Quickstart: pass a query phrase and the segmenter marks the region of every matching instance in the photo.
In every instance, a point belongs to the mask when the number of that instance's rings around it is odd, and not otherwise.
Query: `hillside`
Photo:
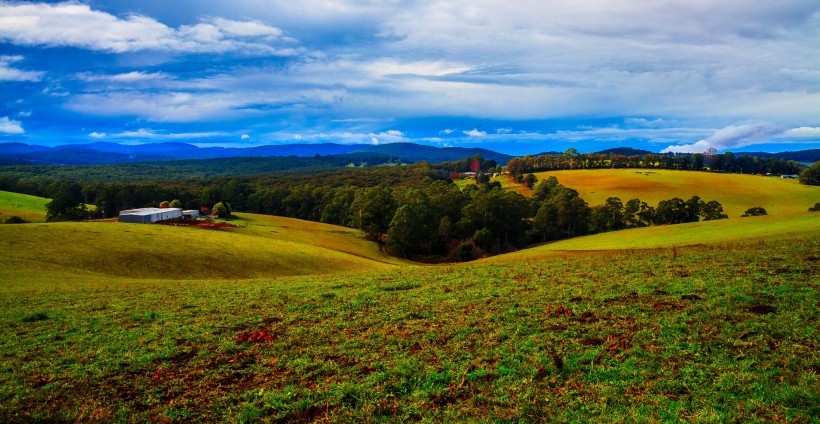
[[[561,184],[577,190],[582,198],[592,206],[603,204],[608,197],[619,197],[624,203],[633,198],[638,198],[655,207],[659,201],[678,197],[685,200],[697,194],[704,200],[715,200],[721,203],[725,212],[732,218],[738,218],[749,208],[759,206],[765,208],[770,215],[787,215],[806,212],[808,208],[820,200],[820,187],[800,185],[796,180],[738,174],[726,174],[665,170],[603,169],[544,172],[535,174],[540,182],[554,175]]]
[[[0,278],[7,282],[16,281],[28,284],[34,282],[59,284],[68,281],[90,278],[166,279],[183,280],[213,279],[278,278],[287,276],[369,271],[385,268],[402,262],[382,254],[375,243],[367,241],[355,230],[318,223],[275,217],[241,214],[246,219],[235,221],[243,226],[226,230],[214,230],[156,225],[125,224],[114,222],[95,222],[5,225],[0,226],[0,250],[9,253],[0,257]]]
[[[45,204],[49,202],[49,199],[22,194],[4,191],[0,191],[0,223],[9,217],[14,215],[19,216],[31,222],[40,222],[45,220]]]
[[[818,237],[796,239],[771,238],[749,242],[659,250],[564,253],[557,259],[384,269],[361,273],[238,280],[232,277],[200,280],[144,280],[128,276],[101,278],[89,271],[71,280],[25,279],[20,268],[11,273],[4,262],[0,305],[0,421],[115,420],[122,415],[138,421],[184,422],[203,415],[210,421],[483,421],[628,421],[637,416],[653,421],[809,421],[817,415],[818,387],[813,371],[820,362],[820,332],[814,311],[820,292],[817,282]],[[240,261],[236,270],[253,265],[236,255],[209,252],[209,265],[220,267],[219,261]],[[84,227],[61,225],[62,235],[76,237],[110,223]],[[179,266],[194,258],[172,247],[164,257]],[[157,235],[180,237],[154,226],[142,226]],[[37,245],[17,245],[34,257]],[[148,234],[132,233],[125,238],[143,239]],[[94,260],[83,252],[77,258]]]

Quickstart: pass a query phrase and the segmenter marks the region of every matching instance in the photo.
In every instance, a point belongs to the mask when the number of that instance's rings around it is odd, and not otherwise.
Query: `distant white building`
[[[182,208],[140,208],[138,209],[124,210],[119,212],[119,222],[136,223],[152,223],[172,219],[181,218],[183,214]]]
[[[199,217],[200,215],[200,211],[198,210],[184,210],[182,213],[183,217],[187,219],[194,219]]]

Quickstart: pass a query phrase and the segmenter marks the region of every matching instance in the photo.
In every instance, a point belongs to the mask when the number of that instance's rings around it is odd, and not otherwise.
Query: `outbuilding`
[[[181,218],[183,212],[181,208],[141,208],[137,209],[125,210],[119,212],[119,222],[136,223],[152,223],[172,219]]]
[[[200,215],[200,211],[198,210],[184,210],[182,213],[183,217],[187,219],[195,219],[199,217]]]

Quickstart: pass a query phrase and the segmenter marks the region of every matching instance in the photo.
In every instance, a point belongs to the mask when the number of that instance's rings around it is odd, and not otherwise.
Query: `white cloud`
[[[99,139],[105,138],[106,137],[106,133],[104,132],[91,132],[89,135],[89,137]]]
[[[487,135],[487,132],[474,128],[474,129],[467,131],[463,131],[461,132],[469,137],[483,137]]]
[[[45,72],[33,71],[25,71],[13,68],[9,66],[12,63],[23,60],[23,57],[18,55],[12,56],[2,55],[0,58],[0,81],[29,81],[36,82],[41,80]]]
[[[455,132],[457,130],[455,129],[451,129],[447,128],[449,129],[444,129],[440,131],[439,130],[439,134],[445,135],[449,135]]]
[[[32,113],[32,111],[21,111],[17,113],[17,117],[24,118],[26,118],[31,117]]]
[[[21,125],[21,121],[12,120],[8,117],[0,117],[0,134],[11,134],[15,135],[20,134],[24,134],[25,132]]]
[[[698,153],[703,152],[710,148],[722,151],[733,148],[743,147],[755,144],[769,142],[774,138],[784,133],[784,129],[768,124],[747,124],[749,125],[731,126],[726,127],[715,132],[708,137],[691,144],[679,145],[673,145],[666,148],[661,152],[686,153]]]
[[[512,132],[513,130],[510,128],[500,128],[496,129],[496,131],[497,134],[508,134]]]
[[[250,139],[250,136],[247,134],[242,134],[240,138],[241,140],[245,140]]]
[[[278,48],[273,45],[272,41],[282,41],[282,31],[259,21],[239,21],[217,18],[192,25],[184,25],[174,29],[152,18],[134,14],[121,18],[99,10],[92,10],[89,5],[68,2],[55,4],[37,3],[0,3],[0,39],[19,45],[36,46],[66,46],[117,53],[133,52],[146,50],[180,52],[211,53],[239,52],[250,54],[279,55],[293,55],[296,51],[291,48]]]

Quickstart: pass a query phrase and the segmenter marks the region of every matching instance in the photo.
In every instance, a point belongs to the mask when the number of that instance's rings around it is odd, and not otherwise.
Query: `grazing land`
[[[45,204],[49,202],[49,199],[4,191],[0,191],[0,222],[14,215],[18,216],[32,222],[41,222],[45,220]]]
[[[608,197],[618,197],[624,202],[636,197],[654,207],[660,201],[677,197],[685,200],[695,195],[707,200],[715,200],[721,203],[729,218],[738,218],[749,208],[757,206],[763,207],[771,215],[787,215],[806,212],[809,207],[820,201],[820,187],[801,185],[795,180],[740,174],[727,174],[687,171],[628,169],[621,169],[605,170],[578,170],[545,172],[536,174],[539,181],[555,176],[561,184],[574,189],[591,205],[603,204]]]
[[[103,239],[114,229],[128,230],[117,239],[141,253],[169,248],[164,269],[133,256],[119,258],[120,265],[93,263],[91,257],[115,246],[105,241],[76,258],[87,268],[65,270],[60,258],[34,261],[41,243],[14,243],[15,256],[1,268],[17,270],[3,276],[0,319],[0,417],[4,421],[61,420],[315,420],[628,420],[632,419],[702,421],[765,420],[808,421],[820,412],[820,333],[816,321],[820,292],[817,282],[820,232],[809,229],[801,238],[772,236],[731,243],[710,240],[699,246],[617,251],[552,251],[549,258],[531,258],[526,251],[501,256],[507,263],[486,261],[450,266],[393,266],[382,263],[377,249],[355,249],[368,259],[344,264],[345,270],[329,269],[323,252],[310,258],[317,265],[310,269],[266,233],[297,227],[293,220],[248,216],[249,226],[224,232],[160,226],[107,223],[39,224],[34,234],[47,234],[80,244]],[[274,267],[256,262],[266,255],[297,262],[278,275],[315,269],[322,275],[258,276]],[[201,252],[216,269],[196,268],[196,258],[173,245]],[[68,277],[62,284],[46,279],[48,263]],[[338,227],[317,238],[333,244],[332,237],[355,237]],[[0,235],[6,244],[23,236],[5,225]],[[252,249],[235,251],[243,244],[236,237],[256,240]],[[329,229],[321,224],[308,223],[302,230]],[[244,277],[225,278],[221,272],[245,272]],[[185,271],[198,278],[178,280]],[[59,255],[59,248],[47,247],[49,255]]]
[[[800,208],[775,208],[768,216],[641,228],[570,239],[464,264],[423,266],[388,257],[357,230],[286,218],[241,213],[233,228],[215,229],[106,222],[0,225],[0,365],[0,422],[107,421],[211,422],[354,421],[770,421],[811,422],[820,414],[820,283],[820,219]],[[781,196],[808,204],[814,192],[782,191]],[[729,203],[712,186],[692,194]],[[790,182],[758,178],[798,190]]]

